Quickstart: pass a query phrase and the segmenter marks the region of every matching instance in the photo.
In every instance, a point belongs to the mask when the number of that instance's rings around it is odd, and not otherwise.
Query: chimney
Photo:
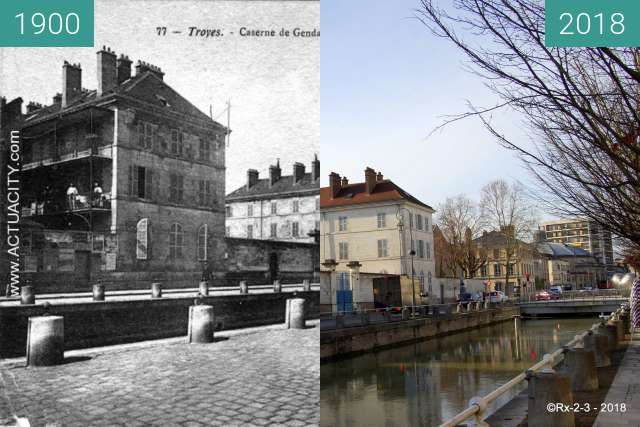
[[[367,194],[372,194],[376,184],[376,171],[369,167],[368,166],[365,170],[365,185]]]
[[[58,105],[61,104],[62,100],[62,95],[61,93],[57,93],[53,98],[53,103],[54,105]]]
[[[312,163],[312,177],[314,181],[317,181],[320,177],[320,162],[318,159],[317,154],[316,154]]]
[[[294,184],[300,183],[303,179],[305,175],[305,165],[301,163],[297,162],[293,164],[293,170]]]
[[[331,196],[332,200],[335,196],[336,198],[341,189],[341,180],[340,175],[334,172],[331,172],[329,176],[330,188]]]
[[[281,170],[279,162],[279,158],[276,165],[271,165],[269,169],[269,180],[270,186],[273,186],[281,177]]]
[[[62,100],[62,108],[65,108],[69,105],[81,95],[82,72],[80,64],[71,64],[65,61],[63,65],[63,77]]]
[[[27,105],[27,114],[30,114],[42,108],[42,105],[34,102],[29,102]]]
[[[117,86],[116,63],[117,56],[110,48],[103,46],[102,50],[97,52],[97,76],[98,86],[97,93],[99,97],[112,90]]]
[[[376,181],[378,182],[382,182],[384,179],[383,174],[380,172],[378,172],[376,177]]]
[[[164,74],[160,68],[151,64],[139,60],[136,65],[136,76],[140,75],[148,71],[152,72],[155,75],[160,79],[163,80],[163,78]]]
[[[248,189],[256,185],[259,179],[259,173],[257,170],[253,169],[249,169],[247,172],[247,189]]]
[[[348,184],[348,179],[345,175],[343,178],[342,176],[341,187],[346,187]]]
[[[117,81],[118,85],[122,84],[122,83],[131,78],[131,68],[132,62],[128,56],[121,54],[117,61]]]

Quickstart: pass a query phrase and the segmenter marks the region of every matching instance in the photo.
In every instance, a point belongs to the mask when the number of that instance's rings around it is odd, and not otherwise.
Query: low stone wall
[[[320,341],[321,351],[321,360],[326,360],[343,356],[352,355],[395,345],[413,342],[485,326],[508,320],[519,314],[519,307],[506,307],[451,315],[447,317],[433,317],[422,319],[372,324],[365,326],[333,330],[321,331]]]
[[[68,350],[187,335],[188,317],[188,308],[195,302],[193,297],[178,298],[144,299],[128,301],[71,303],[51,305],[48,314],[64,316],[65,349]],[[319,291],[303,292],[298,291],[267,294],[254,294],[204,297],[202,303],[214,306],[215,321],[217,329],[234,329],[246,327],[280,323],[284,323],[286,299],[295,297],[306,299],[307,318],[319,317]],[[39,305],[3,307],[0,311],[0,357],[16,357],[24,355],[26,343],[28,317],[44,315],[44,306]]]

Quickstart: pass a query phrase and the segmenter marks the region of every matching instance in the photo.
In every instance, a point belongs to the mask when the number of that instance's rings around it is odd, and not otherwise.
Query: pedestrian
[[[100,206],[101,208],[102,202],[103,191],[102,189],[98,182],[94,182],[93,195],[93,205],[96,206]]]
[[[78,191],[74,184],[75,183],[70,183],[70,184],[67,190],[68,205],[70,210],[75,210],[76,208],[76,204],[78,195]]]

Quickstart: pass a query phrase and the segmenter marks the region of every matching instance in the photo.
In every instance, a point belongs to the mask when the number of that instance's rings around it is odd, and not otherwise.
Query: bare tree
[[[510,184],[503,180],[496,180],[483,187],[480,205],[483,228],[497,232],[499,240],[498,245],[505,255],[494,260],[504,266],[505,276],[505,287],[508,283],[511,275],[510,266],[518,264],[525,255],[531,250],[531,246],[524,240],[529,240],[536,223],[534,211],[522,185],[516,182]],[[482,246],[487,247],[486,241]]]
[[[545,13],[544,0],[421,0],[421,5],[415,16],[436,34],[449,40],[470,60],[469,70],[484,79],[485,83],[500,99],[494,106],[480,107],[470,104],[470,111],[447,120],[444,125],[469,116],[478,116],[502,145],[517,152],[540,184],[539,200],[559,216],[583,215],[632,243],[640,244],[640,89],[639,48],[552,48],[545,46]],[[491,113],[501,109],[509,109],[521,113],[532,137],[532,142],[516,140],[500,132],[491,122]]]

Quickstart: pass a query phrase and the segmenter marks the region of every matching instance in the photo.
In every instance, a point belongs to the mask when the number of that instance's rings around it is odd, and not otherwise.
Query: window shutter
[[[129,165],[128,170],[128,177],[127,194],[130,195],[134,195],[133,185],[134,167],[135,166]]]
[[[145,170],[145,198],[148,199],[153,199],[153,195],[152,170],[148,168],[146,169]]]

